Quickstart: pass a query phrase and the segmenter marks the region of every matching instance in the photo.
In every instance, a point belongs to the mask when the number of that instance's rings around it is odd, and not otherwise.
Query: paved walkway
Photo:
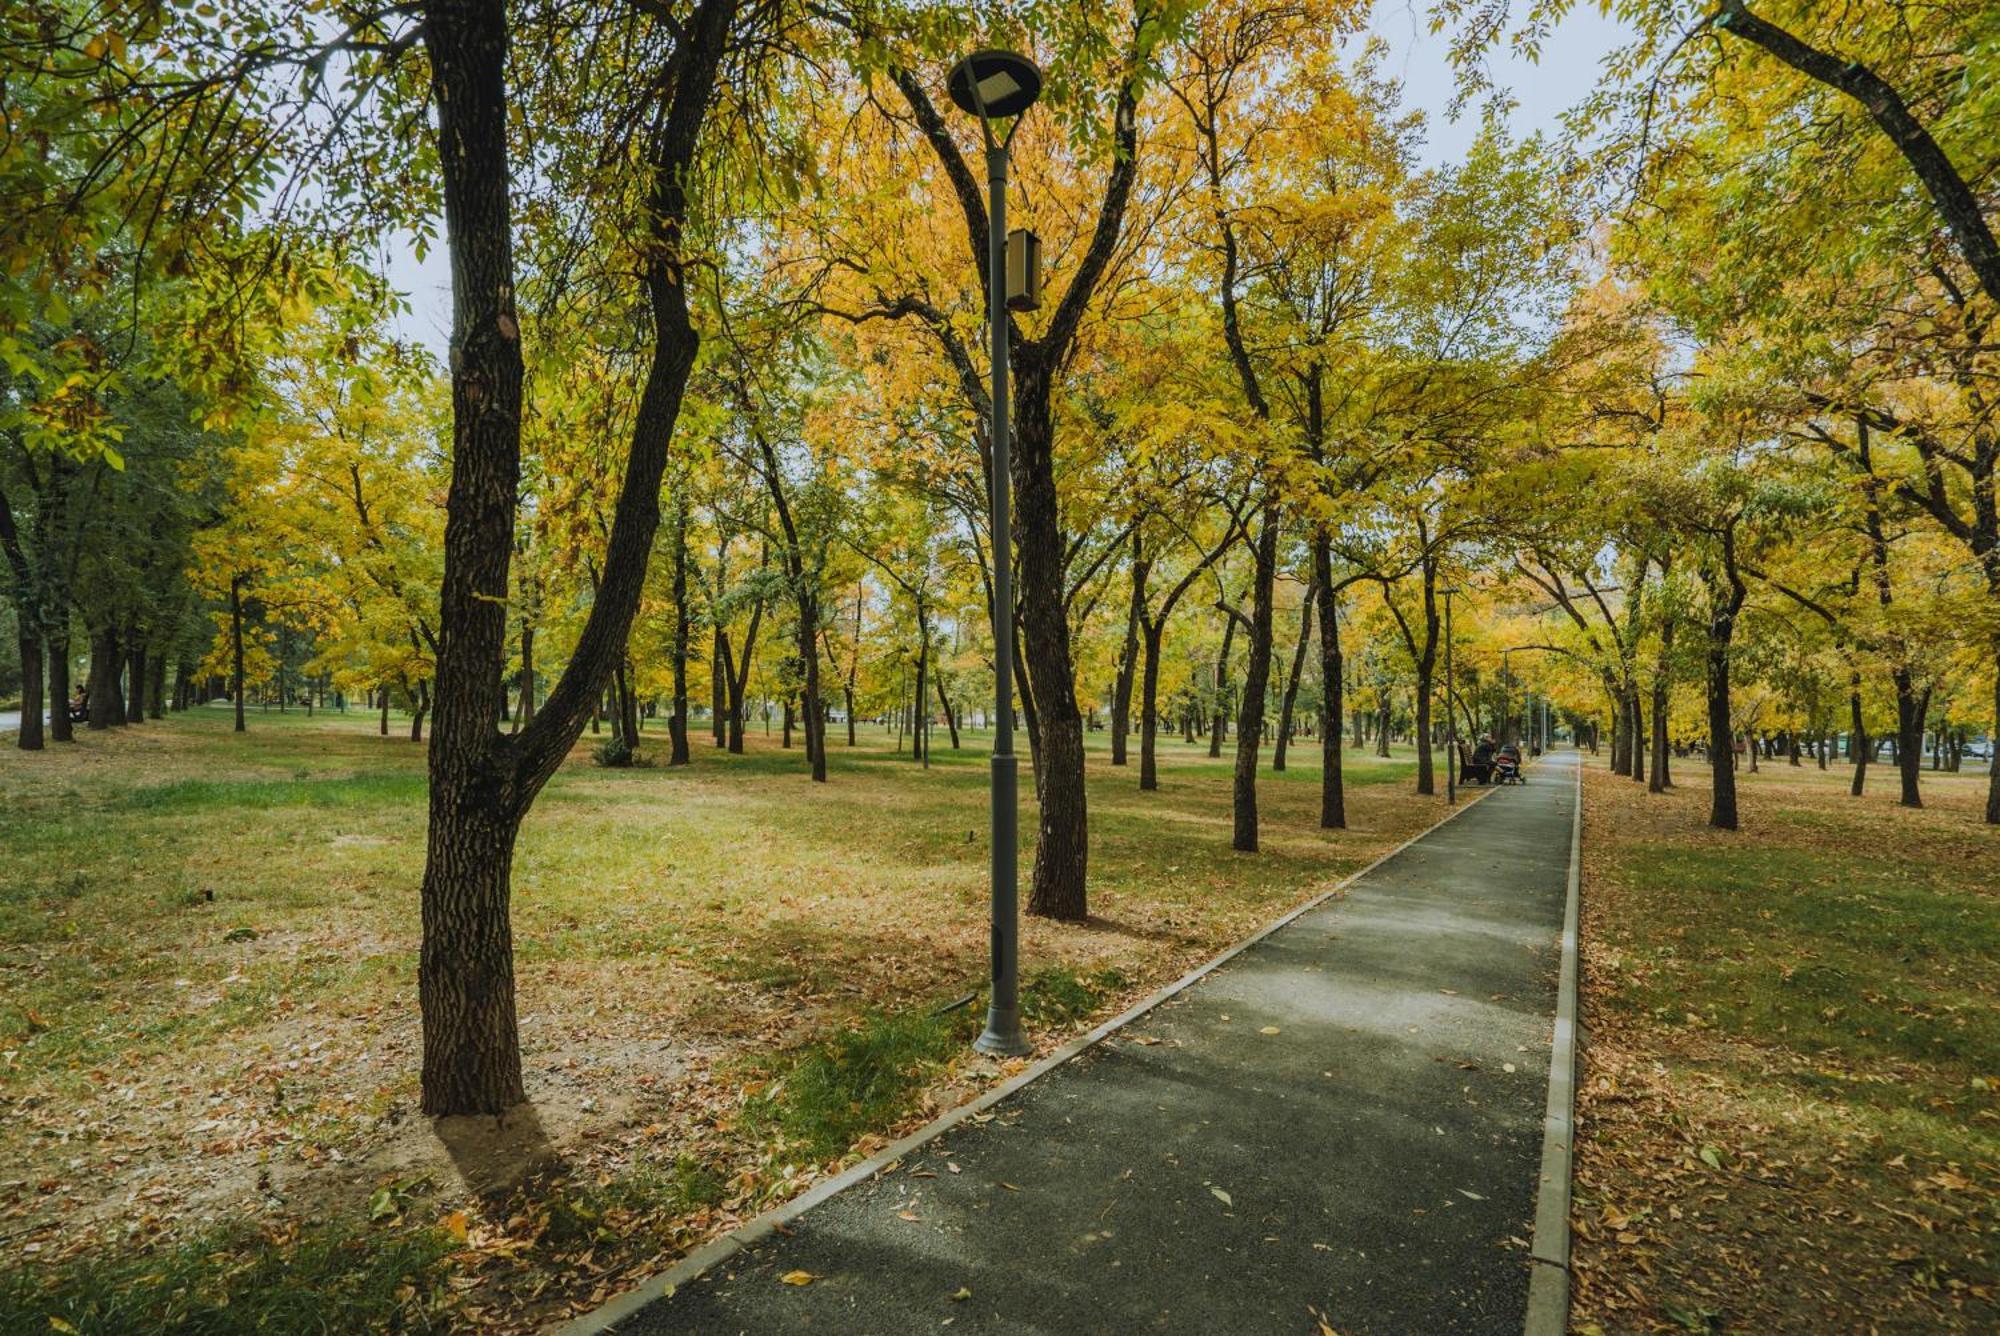
[[[1565,751],[1539,763],[1526,786],[1497,792],[1100,1046],[995,1106],[990,1121],[956,1127],[888,1172],[828,1199],[771,1237],[622,1320],[618,1333],[1133,1333],[1317,1333],[1316,1312],[1338,1333],[1522,1332],[1570,838],[1576,757]],[[780,1280],[801,1270],[815,1278],[803,1286]]]

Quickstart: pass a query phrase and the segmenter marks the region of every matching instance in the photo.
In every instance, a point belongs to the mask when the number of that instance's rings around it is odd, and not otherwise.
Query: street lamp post
[[[988,174],[988,293],[991,370],[991,474],[989,482],[993,561],[993,629],[995,672],[995,733],[991,764],[991,992],[986,1026],[974,1045],[979,1052],[1016,1057],[1032,1051],[1021,1025],[1018,984],[1018,764],[1013,748],[1012,698],[1012,555],[1010,503],[1009,290],[1006,197],[1010,143],[1022,116],[1040,94],[1042,80],[1038,68],[1022,54],[984,49],[961,59],[948,74],[947,88],[954,105],[979,119],[985,143]],[[994,121],[1014,119],[1003,136],[995,136]],[[1023,287],[1032,286],[1025,262]],[[1032,306],[1033,292],[1021,295]]]
[[[1445,601],[1445,646],[1447,689],[1447,805],[1455,804],[1458,755],[1458,740],[1456,736],[1455,679],[1453,651],[1453,624],[1452,620],[1453,598],[1457,590],[1455,586],[1449,586],[1444,589]]]

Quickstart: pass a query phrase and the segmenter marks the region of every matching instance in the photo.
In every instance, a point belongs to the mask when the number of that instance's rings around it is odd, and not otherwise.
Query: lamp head
[[[1016,116],[1027,110],[1037,99],[1042,87],[1042,75],[1033,62],[1019,53],[994,48],[973,52],[953,66],[947,77],[947,89],[953,103],[965,112],[989,120]]]

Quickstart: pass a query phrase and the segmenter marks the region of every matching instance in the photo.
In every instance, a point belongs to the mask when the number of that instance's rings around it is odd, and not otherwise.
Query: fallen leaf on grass
[[[899,1219],[912,1222],[918,1221],[921,1218],[913,1211],[904,1210],[897,1213]]]
[[[950,1297],[955,1301],[962,1301],[970,1299],[973,1293],[969,1287],[962,1287]]]
[[[810,1284],[817,1278],[811,1273],[802,1269],[786,1272],[780,1279],[782,1283],[794,1286],[805,1286]]]
[[[1271,1036],[1281,1033],[1280,1028],[1276,1026],[1266,1026],[1260,1028],[1259,1033],[1262,1035]]]

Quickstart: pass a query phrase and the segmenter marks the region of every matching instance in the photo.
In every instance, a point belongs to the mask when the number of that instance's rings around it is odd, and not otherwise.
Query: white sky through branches
[[[1599,78],[1602,58],[1624,40],[1625,31],[1615,22],[1586,3],[1570,14],[1546,41],[1540,64],[1531,64],[1501,50],[1489,62],[1490,77],[1516,101],[1509,120],[1516,135],[1559,132],[1561,115],[1584,97]],[[1454,122],[1448,113],[1456,88],[1446,35],[1430,34],[1425,0],[1381,0],[1368,28],[1390,45],[1382,72],[1404,83],[1404,106],[1426,112],[1428,122],[1421,160],[1426,165],[1450,162],[1461,156],[1479,129],[1479,107],[1475,102]],[[395,321],[396,334],[425,346],[442,363],[448,345],[451,316],[448,263],[441,243],[420,262],[406,236],[387,240],[382,258],[393,285],[406,295],[412,310]]]

